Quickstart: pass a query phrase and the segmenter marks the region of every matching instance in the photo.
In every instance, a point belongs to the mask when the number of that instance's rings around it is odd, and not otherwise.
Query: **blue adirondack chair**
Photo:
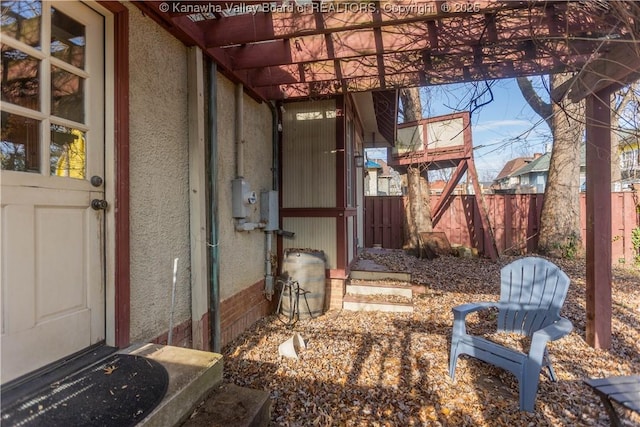
[[[570,333],[573,327],[569,320],[560,316],[559,313],[565,299],[570,281],[567,275],[556,265],[544,259],[536,257],[526,257],[515,261],[503,267],[501,271],[501,289],[499,302],[485,302],[464,304],[453,308],[454,318],[453,331],[449,364],[449,374],[454,380],[457,360],[460,355],[466,354],[509,371],[515,375],[519,383],[520,410],[533,412],[538,387],[540,373],[543,367],[547,366],[552,382],[557,380],[550,362],[547,350],[547,342],[558,339]],[[471,313],[492,307],[498,308],[497,328],[499,332],[515,333],[531,337],[531,344],[528,354],[501,345],[479,336],[466,334],[466,316]]]

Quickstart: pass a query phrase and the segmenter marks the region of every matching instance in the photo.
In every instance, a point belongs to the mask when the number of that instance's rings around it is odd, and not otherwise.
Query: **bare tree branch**
[[[516,79],[519,87],[526,101],[537,114],[543,118],[551,130],[553,129],[552,110],[552,105],[543,101],[534,89],[530,80],[526,77],[519,77]]]

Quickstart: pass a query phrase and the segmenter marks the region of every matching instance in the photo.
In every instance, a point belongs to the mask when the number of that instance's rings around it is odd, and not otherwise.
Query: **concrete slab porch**
[[[177,347],[154,344],[141,344],[124,349],[121,353],[143,356],[158,362],[166,368],[169,375],[169,383],[167,393],[159,405],[142,421],[137,425],[148,427],[167,427],[179,425],[187,419],[195,408],[211,391],[215,387],[221,383],[223,371],[223,359],[221,354]]]

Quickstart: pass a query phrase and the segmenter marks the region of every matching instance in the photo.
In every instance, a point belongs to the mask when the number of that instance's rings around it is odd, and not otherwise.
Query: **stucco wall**
[[[226,78],[218,76],[218,166],[219,212],[220,298],[224,300],[264,278],[265,236],[263,231],[237,232],[232,214],[232,203],[231,182],[236,177],[235,146],[235,85]],[[262,190],[272,190],[272,116],[268,105],[264,103],[260,104],[244,94],[244,177],[250,188],[259,195]],[[260,218],[260,204],[258,200],[249,210],[248,222],[257,222]]]
[[[174,257],[179,258],[174,319],[176,325],[190,318],[190,261],[189,238],[187,75],[186,47],[131,5],[127,5],[130,10],[130,53],[130,185],[131,323],[130,330],[132,342],[150,340],[168,330]]]

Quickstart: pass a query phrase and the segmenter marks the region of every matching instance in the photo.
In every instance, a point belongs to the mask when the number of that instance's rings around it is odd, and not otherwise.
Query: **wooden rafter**
[[[604,58],[598,58],[586,64],[584,68],[572,79],[567,81],[554,92],[554,99],[560,99],[566,94],[572,101],[577,102],[585,98],[591,94],[596,93],[605,88],[623,86],[640,78],[640,46],[629,43],[624,43],[614,47]]]
[[[172,0],[164,3],[169,10],[163,14],[158,2],[141,2],[137,5],[186,43],[200,45],[232,80],[243,83],[254,96],[266,99],[330,96],[348,91],[362,91],[530,75],[579,69],[593,59],[594,52],[610,50],[614,42],[607,39],[615,27],[605,14],[595,14],[578,1],[495,1],[483,0],[471,3],[461,0],[443,1],[383,0],[353,3],[360,9],[348,9],[345,2],[312,1],[308,2],[276,1],[265,11],[263,3],[257,1],[217,3],[219,10],[206,9],[216,3],[201,1],[181,2]],[[615,28],[617,38],[627,37]],[[231,11],[225,9],[228,5],[235,8]]]

